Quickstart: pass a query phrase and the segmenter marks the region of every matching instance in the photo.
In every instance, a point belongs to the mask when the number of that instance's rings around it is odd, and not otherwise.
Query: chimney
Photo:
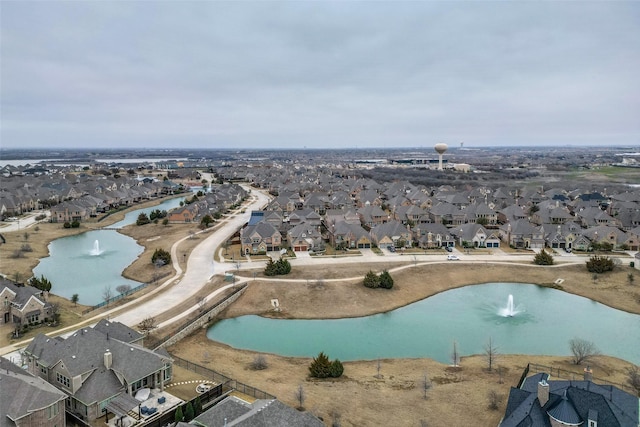
[[[593,381],[593,374],[592,370],[588,364],[587,366],[584,370],[584,380],[587,381]]]
[[[108,348],[104,354],[104,364],[106,369],[111,369],[112,363],[112,352],[111,354]]]
[[[545,381],[547,380],[542,379],[538,384],[538,399],[541,407],[545,407],[543,406],[548,402],[549,398],[549,384]]]

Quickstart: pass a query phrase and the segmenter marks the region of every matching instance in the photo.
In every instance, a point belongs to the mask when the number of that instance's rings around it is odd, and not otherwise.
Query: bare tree
[[[250,363],[250,368],[254,370],[263,370],[268,368],[268,365],[266,357],[262,354],[257,354],[254,358],[251,364]]]
[[[494,344],[490,336],[488,343],[484,346],[484,350],[485,358],[487,362],[489,371],[492,371],[497,359],[499,354],[498,349]]]
[[[298,403],[298,405],[297,409],[302,410],[304,409],[304,403],[306,396],[304,389],[302,385],[300,385],[297,389],[294,394],[295,398]]]
[[[378,379],[382,378],[381,373],[380,375],[381,365],[381,361],[379,357],[376,364],[377,374],[376,373],[375,378],[379,378]]]
[[[627,384],[631,386],[635,390],[640,398],[640,369],[635,364],[631,367],[627,368]]]
[[[455,340],[453,342],[453,349],[451,354],[452,364],[454,367],[458,367],[459,365],[460,360],[460,356],[457,348],[457,344]]]
[[[145,335],[157,327],[156,321],[154,317],[148,317],[144,319],[138,324],[138,329]]]
[[[131,289],[131,286],[126,284],[124,284],[116,287],[116,291],[120,294],[124,294],[128,293]]]
[[[113,295],[113,293],[112,289],[110,285],[106,285],[103,291],[102,295],[103,301],[105,301],[108,306],[109,302]]]
[[[60,313],[60,305],[57,303],[51,303],[50,306],[49,312],[51,315],[51,319],[54,324],[58,324],[57,323]]]
[[[425,372],[422,379],[421,383],[421,387],[423,391],[423,396],[426,401],[427,398],[427,392],[432,386],[432,385],[428,377],[426,372]]]
[[[593,342],[588,341],[580,338],[572,338],[569,343],[570,350],[573,356],[572,359],[572,363],[578,365],[591,359],[596,356],[600,355],[600,352]]]
[[[498,410],[499,406],[501,402],[501,396],[494,390],[490,390],[487,394],[488,404],[488,408],[491,410]]]

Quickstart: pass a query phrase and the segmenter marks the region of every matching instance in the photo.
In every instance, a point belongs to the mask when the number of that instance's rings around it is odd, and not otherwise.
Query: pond
[[[570,355],[568,342],[575,337],[594,342],[603,353],[640,364],[640,316],[620,311],[582,297],[540,286],[508,283],[491,283],[453,289],[387,313],[355,318],[315,320],[290,320],[265,318],[258,316],[243,316],[218,322],[207,331],[207,338],[239,348],[288,356],[315,356],[321,351],[341,360],[370,360],[380,358],[414,358],[427,357],[450,364],[454,339],[460,355],[481,354],[490,338],[500,354],[531,354]]]
[[[110,288],[112,296],[118,295],[116,288],[121,285],[127,285],[134,289],[142,283],[127,279],[122,276],[122,271],[134,261],[145,250],[135,240],[114,230],[96,230],[54,240],[48,245],[50,257],[42,258],[34,271],[36,277],[43,275],[52,282],[52,293],[70,299],[74,294],[78,294],[80,305],[95,305],[104,301],[105,290]],[[141,212],[149,213],[154,209],[167,210],[177,207],[184,198],[176,198],[165,201],[154,207],[134,210],[126,214],[123,220],[110,226],[112,228],[120,228],[134,223]]]

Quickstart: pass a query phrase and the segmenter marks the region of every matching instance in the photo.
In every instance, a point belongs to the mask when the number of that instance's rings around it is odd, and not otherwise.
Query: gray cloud
[[[636,74],[640,67],[640,4],[631,2],[129,2],[4,2],[1,20],[2,147],[53,146],[145,146],[270,147],[421,146],[440,141],[455,143],[463,139],[467,145],[572,144],[636,144],[640,139],[640,84]]]

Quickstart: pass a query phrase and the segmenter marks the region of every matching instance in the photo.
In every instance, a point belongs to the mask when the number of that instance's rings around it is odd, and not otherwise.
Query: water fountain
[[[98,256],[102,254],[102,253],[101,249],[100,251],[99,240],[95,240],[93,245],[93,249],[90,251],[90,255],[93,256]]]
[[[514,306],[514,302],[513,295],[509,294],[506,307],[500,308],[498,312],[499,315],[503,317],[513,317],[519,313],[520,311]]]

